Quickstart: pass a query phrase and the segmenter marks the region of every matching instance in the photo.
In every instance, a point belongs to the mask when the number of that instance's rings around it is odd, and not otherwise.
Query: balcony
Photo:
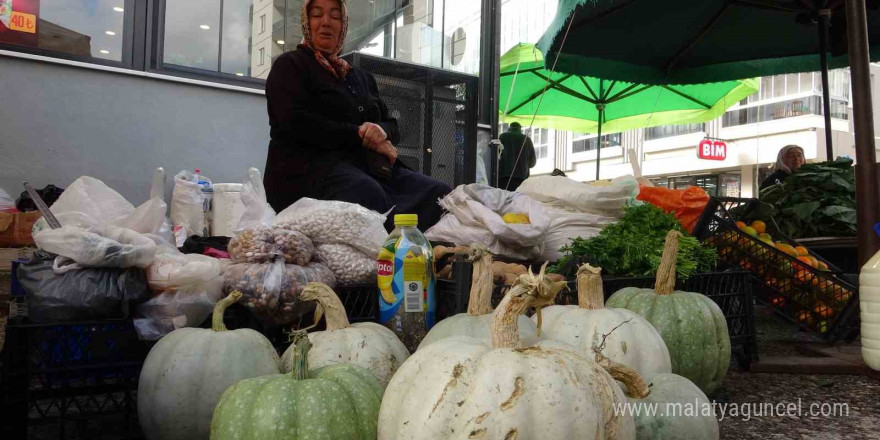
[[[810,96],[758,106],[728,111],[722,118],[722,127],[729,127],[776,120],[807,115],[823,115],[822,96]],[[847,102],[839,99],[831,99],[831,117],[843,120],[848,120]]]

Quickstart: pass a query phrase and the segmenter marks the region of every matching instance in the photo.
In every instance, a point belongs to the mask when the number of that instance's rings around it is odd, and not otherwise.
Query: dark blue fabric
[[[444,211],[438,204],[438,200],[451,192],[452,188],[445,183],[406,168],[395,163],[392,178],[387,181],[376,179],[361,168],[349,162],[339,162],[327,174],[317,197],[326,200],[337,200],[355,203],[384,214],[394,207],[387,220],[385,226],[389,232],[393,229],[393,215],[398,214],[417,214],[419,219],[418,227],[423,232],[438,222]]]

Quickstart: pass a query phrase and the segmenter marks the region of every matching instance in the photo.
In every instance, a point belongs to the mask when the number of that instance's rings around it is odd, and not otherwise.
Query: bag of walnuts
[[[312,303],[299,300],[301,292],[309,282],[319,282],[335,288],[336,279],[332,271],[321,263],[311,263],[304,266],[285,264],[285,259],[277,258],[270,263],[260,263],[252,264],[244,263],[232,264],[224,271],[223,294],[226,295],[236,290],[240,291],[244,294],[239,302],[251,310],[266,326],[279,326],[289,324],[312,310]]]

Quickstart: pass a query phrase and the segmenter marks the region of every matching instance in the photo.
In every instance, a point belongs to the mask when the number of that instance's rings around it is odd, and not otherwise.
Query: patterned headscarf
[[[338,57],[342,50],[348,30],[348,15],[345,0],[337,0],[340,4],[342,19],[342,25],[338,43],[332,54],[326,54],[317,49],[314,45],[309,26],[309,9],[314,0],[308,0],[303,3],[301,17],[301,21],[303,37],[302,43],[312,50],[318,63],[332,74],[338,79],[343,79],[351,69],[349,63]]]
[[[777,161],[775,165],[775,170],[782,170],[788,174],[792,174],[792,170],[785,163],[785,156],[790,150],[794,149],[798,149],[803,150],[800,146],[796,145],[785,145],[778,153]]]

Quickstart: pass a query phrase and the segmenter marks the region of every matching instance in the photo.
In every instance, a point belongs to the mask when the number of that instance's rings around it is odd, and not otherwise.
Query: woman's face
[[[805,159],[803,150],[799,148],[792,148],[785,153],[783,160],[786,165],[793,171],[798,170],[801,166],[805,164]]]
[[[338,0],[314,0],[308,10],[309,16],[308,24],[313,43],[316,49],[326,53],[333,53],[338,46],[343,22],[341,6]]]

